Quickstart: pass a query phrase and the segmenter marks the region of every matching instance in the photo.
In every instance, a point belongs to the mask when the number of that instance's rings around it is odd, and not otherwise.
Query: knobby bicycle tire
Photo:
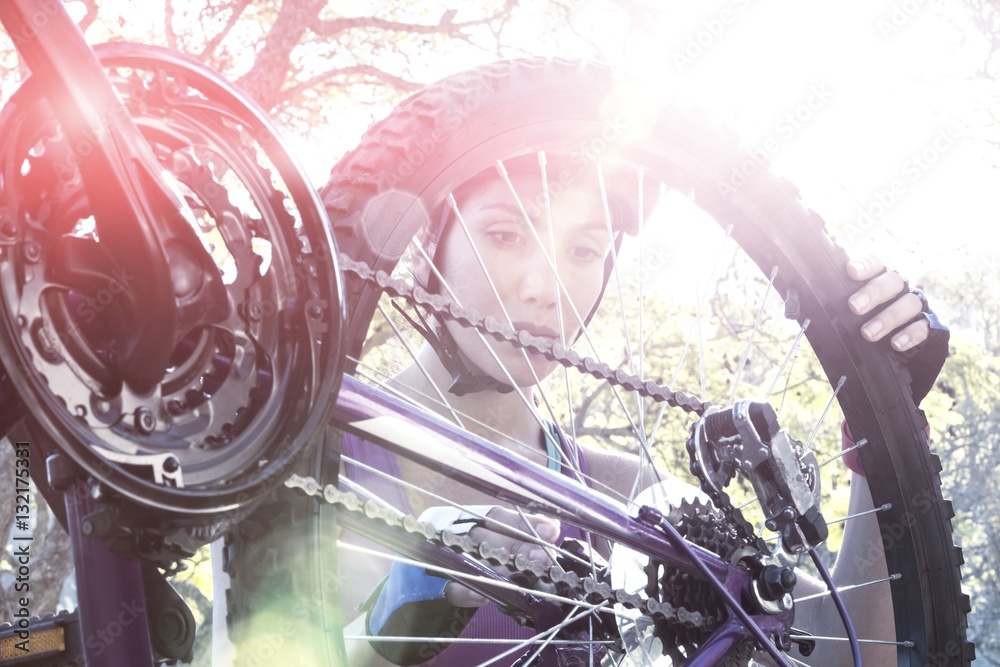
[[[795,188],[758,163],[734,133],[711,122],[700,110],[677,102],[666,103],[653,114],[637,104],[628,87],[603,66],[562,60],[525,59],[494,64],[448,78],[409,98],[384,120],[371,127],[358,146],[337,164],[322,192],[341,253],[391,272],[410,240],[458,183],[501,160],[534,151],[569,152],[602,145],[598,153],[638,161],[726,228],[765,275],[778,266],[773,282],[776,292],[795,304],[793,317],[812,322],[805,333],[832,386],[841,386],[836,398],[853,433],[870,444],[860,451],[876,506],[890,505],[877,515],[888,571],[902,575],[891,583],[896,639],[907,644],[896,649],[899,665],[969,665],[975,653],[965,634],[970,599],[960,591],[961,550],[953,544],[950,521],[954,511],[940,493],[940,459],[929,450],[923,431],[927,421],[911,400],[906,365],[884,345],[867,344],[860,336],[861,318],[847,310],[847,296],[858,288],[845,275],[846,253],[828,237],[822,219],[802,204]],[[358,363],[381,294],[377,286],[346,276],[348,368]],[[339,585],[325,551],[306,554],[311,563],[287,575],[280,589],[301,603],[316,595],[326,596]],[[332,510],[319,506],[302,526],[302,540],[328,539],[335,524]],[[247,545],[267,535],[235,539],[229,547],[244,564],[264,547]],[[297,509],[266,507],[270,523],[283,529]],[[257,585],[234,567],[234,587],[241,596],[257,593]],[[329,457],[317,456],[314,475],[329,480],[335,476]],[[731,177],[750,161],[753,165],[737,185]],[[244,605],[229,610],[237,616],[250,607]]]

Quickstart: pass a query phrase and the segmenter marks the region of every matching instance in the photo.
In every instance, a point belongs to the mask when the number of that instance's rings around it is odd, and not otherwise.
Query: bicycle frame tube
[[[749,587],[751,578],[746,570],[726,562],[709,551],[683,542],[683,538],[667,522],[648,522],[627,515],[622,505],[562,475],[558,475],[484,440],[381,390],[365,385],[353,377],[345,376],[331,413],[331,421],[334,425],[385,447],[391,451],[530,511],[543,509],[584,529],[600,533],[619,543],[655,557],[666,564],[695,576],[708,578],[726,598],[733,614],[738,617],[718,630],[687,666],[716,664],[701,657],[727,653],[742,637],[751,636],[782,665],[790,665],[767,637],[768,633],[789,629],[792,615],[749,615],[737,602]]]
[[[84,530],[84,519],[96,508],[84,481],[76,481],[64,495],[77,584],[79,621],[86,665],[93,667],[118,667],[124,665],[139,667],[154,664],[146,600],[140,561],[123,558],[113,553],[102,540],[86,537]]]
[[[7,434],[16,422],[17,423],[22,417],[22,410],[19,397],[10,378],[6,375],[6,371],[0,364],[0,435]]]

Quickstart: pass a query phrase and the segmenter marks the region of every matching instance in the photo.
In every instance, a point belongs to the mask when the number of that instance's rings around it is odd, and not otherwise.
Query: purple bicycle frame
[[[403,400],[367,385],[350,376],[345,376],[331,413],[331,423],[460,482],[467,484],[528,510],[543,510],[584,529],[598,533],[687,573],[707,579],[724,598],[733,615],[684,663],[684,667],[706,667],[716,664],[744,638],[751,637],[768,651],[780,666],[791,665],[767,637],[772,632],[788,632],[792,621],[792,611],[781,614],[749,614],[738,601],[742,592],[749,589],[750,577],[746,570],[724,561],[716,555],[689,543],[666,521],[652,522],[628,515],[622,506],[565,476],[557,474],[507,451]]]
[[[673,567],[708,580],[725,599],[733,615],[684,663],[684,667],[709,667],[719,663],[741,640],[752,636],[781,666],[791,665],[767,637],[769,633],[789,631],[793,614],[750,614],[736,601],[750,585],[749,573],[684,540],[668,522],[649,522],[628,515],[620,505],[584,486],[515,455],[452,424],[349,376],[345,376],[331,413],[331,423],[408,458],[530,510],[543,509],[586,530],[597,531],[615,541],[655,557]],[[79,608],[82,629],[101,628],[114,622],[119,609],[118,600],[130,600],[144,606],[143,581],[137,576],[121,577],[123,567],[138,564],[120,559],[80,533],[77,493],[67,495],[74,560],[79,572],[89,572],[88,580],[99,587],[102,581],[119,581],[114,595],[85,587],[80,591]],[[130,640],[110,643],[100,656],[89,653],[94,647],[86,646],[88,665],[152,665],[146,623],[134,624],[142,631]],[[3,412],[17,403],[7,390],[7,399]],[[352,529],[363,533],[363,525]]]

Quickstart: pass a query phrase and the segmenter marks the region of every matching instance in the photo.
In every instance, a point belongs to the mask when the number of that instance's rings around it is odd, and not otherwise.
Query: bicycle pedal
[[[47,614],[0,624],[0,664],[21,667],[49,667],[53,665],[68,665],[83,664],[84,659],[80,637],[80,628],[76,611],[70,612],[64,611],[57,614]]]

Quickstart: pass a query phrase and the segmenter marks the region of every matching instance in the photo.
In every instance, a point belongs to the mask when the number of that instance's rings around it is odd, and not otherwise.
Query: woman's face
[[[527,210],[539,213],[528,222],[506,183],[499,180],[473,189],[458,203],[464,226],[455,217],[441,240],[437,257],[440,274],[461,305],[475,309],[481,317],[492,316],[535,335],[568,345],[572,343],[601,293],[606,258],[612,244],[599,191],[568,187],[551,196],[551,227],[543,205],[529,206],[528,202],[543,202],[540,185],[514,184],[519,198]],[[549,374],[558,364],[536,354],[525,354],[507,343],[489,340],[496,359],[477,332],[450,321],[446,325],[464,358],[474,367],[500,381],[527,387]],[[508,369],[511,379],[500,369],[497,359]]]

